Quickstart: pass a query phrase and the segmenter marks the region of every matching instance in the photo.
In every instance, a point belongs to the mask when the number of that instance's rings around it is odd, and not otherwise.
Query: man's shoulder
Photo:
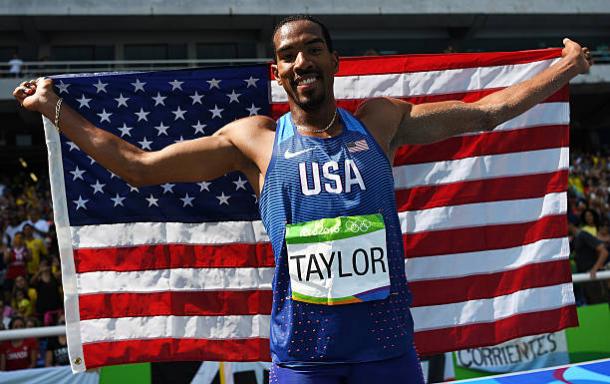
[[[276,122],[271,118],[267,116],[257,115],[239,119],[225,126],[222,131],[226,132],[237,133],[242,133],[262,131],[269,131],[274,132],[276,128]]]

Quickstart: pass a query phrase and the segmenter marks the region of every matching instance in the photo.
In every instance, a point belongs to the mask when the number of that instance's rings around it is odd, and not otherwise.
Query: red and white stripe
[[[428,354],[499,343],[515,337],[561,329],[577,323],[571,285],[565,224],[568,165],[569,109],[567,88],[537,106],[489,132],[462,135],[431,145],[407,146],[399,150],[394,161],[396,195],[406,251],[406,270],[414,296],[413,311],[418,352]],[[268,359],[273,255],[261,222],[233,222],[194,224],[176,223],[141,223],[72,227],[67,226],[67,212],[60,198],[63,169],[52,166],[53,192],[58,224],[67,302],[69,343],[73,369],[77,371],[104,365],[145,361],[184,360],[228,360],[251,361]],[[428,55],[344,59],[334,85],[339,105],[353,111],[366,97],[391,96],[416,103],[458,99],[472,102],[503,88],[534,76],[559,58],[559,49],[508,53]],[[288,110],[285,94],[272,82],[272,113],[275,118]],[[54,130],[46,130],[54,157],[61,150]],[[85,363],[75,364],[75,357],[81,357]]]

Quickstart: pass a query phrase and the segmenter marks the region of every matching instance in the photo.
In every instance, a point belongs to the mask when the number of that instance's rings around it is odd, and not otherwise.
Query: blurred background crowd
[[[63,297],[59,256],[56,236],[52,218],[52,207],[48,180],[39,180],[26,173],[18,173],[12,177],[4,176],[0,177],[0,231],[2,238],[0,245],[0,286],[2,290],[0,297],[0,329],[14,329],[65,324],[63,312]],[[15,340],[3,342],[0,346],[0,370],[8,370],[69,364],[65,337],[54,338]]]

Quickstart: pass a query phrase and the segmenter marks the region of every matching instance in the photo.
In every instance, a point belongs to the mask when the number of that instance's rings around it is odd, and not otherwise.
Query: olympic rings
[[[364,232],[368,231],[370,228],[370,223],[366,221],[361,220],[359,221],[352,221],[347,224],[347,231],[355,233]]]

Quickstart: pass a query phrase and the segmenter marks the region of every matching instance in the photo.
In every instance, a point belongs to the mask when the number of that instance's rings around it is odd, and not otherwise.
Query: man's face
[[[338,69],[338,57],[336,53],[329,51],[320,26],[315,23],[305,20],[300,20],[285,24],[277,32],[274,37],[276,63],[271,66],[279,85],[283,87],[291,100],[304,110],[311,110],[317,108],[332,96],[333,88],[333,78]]]

